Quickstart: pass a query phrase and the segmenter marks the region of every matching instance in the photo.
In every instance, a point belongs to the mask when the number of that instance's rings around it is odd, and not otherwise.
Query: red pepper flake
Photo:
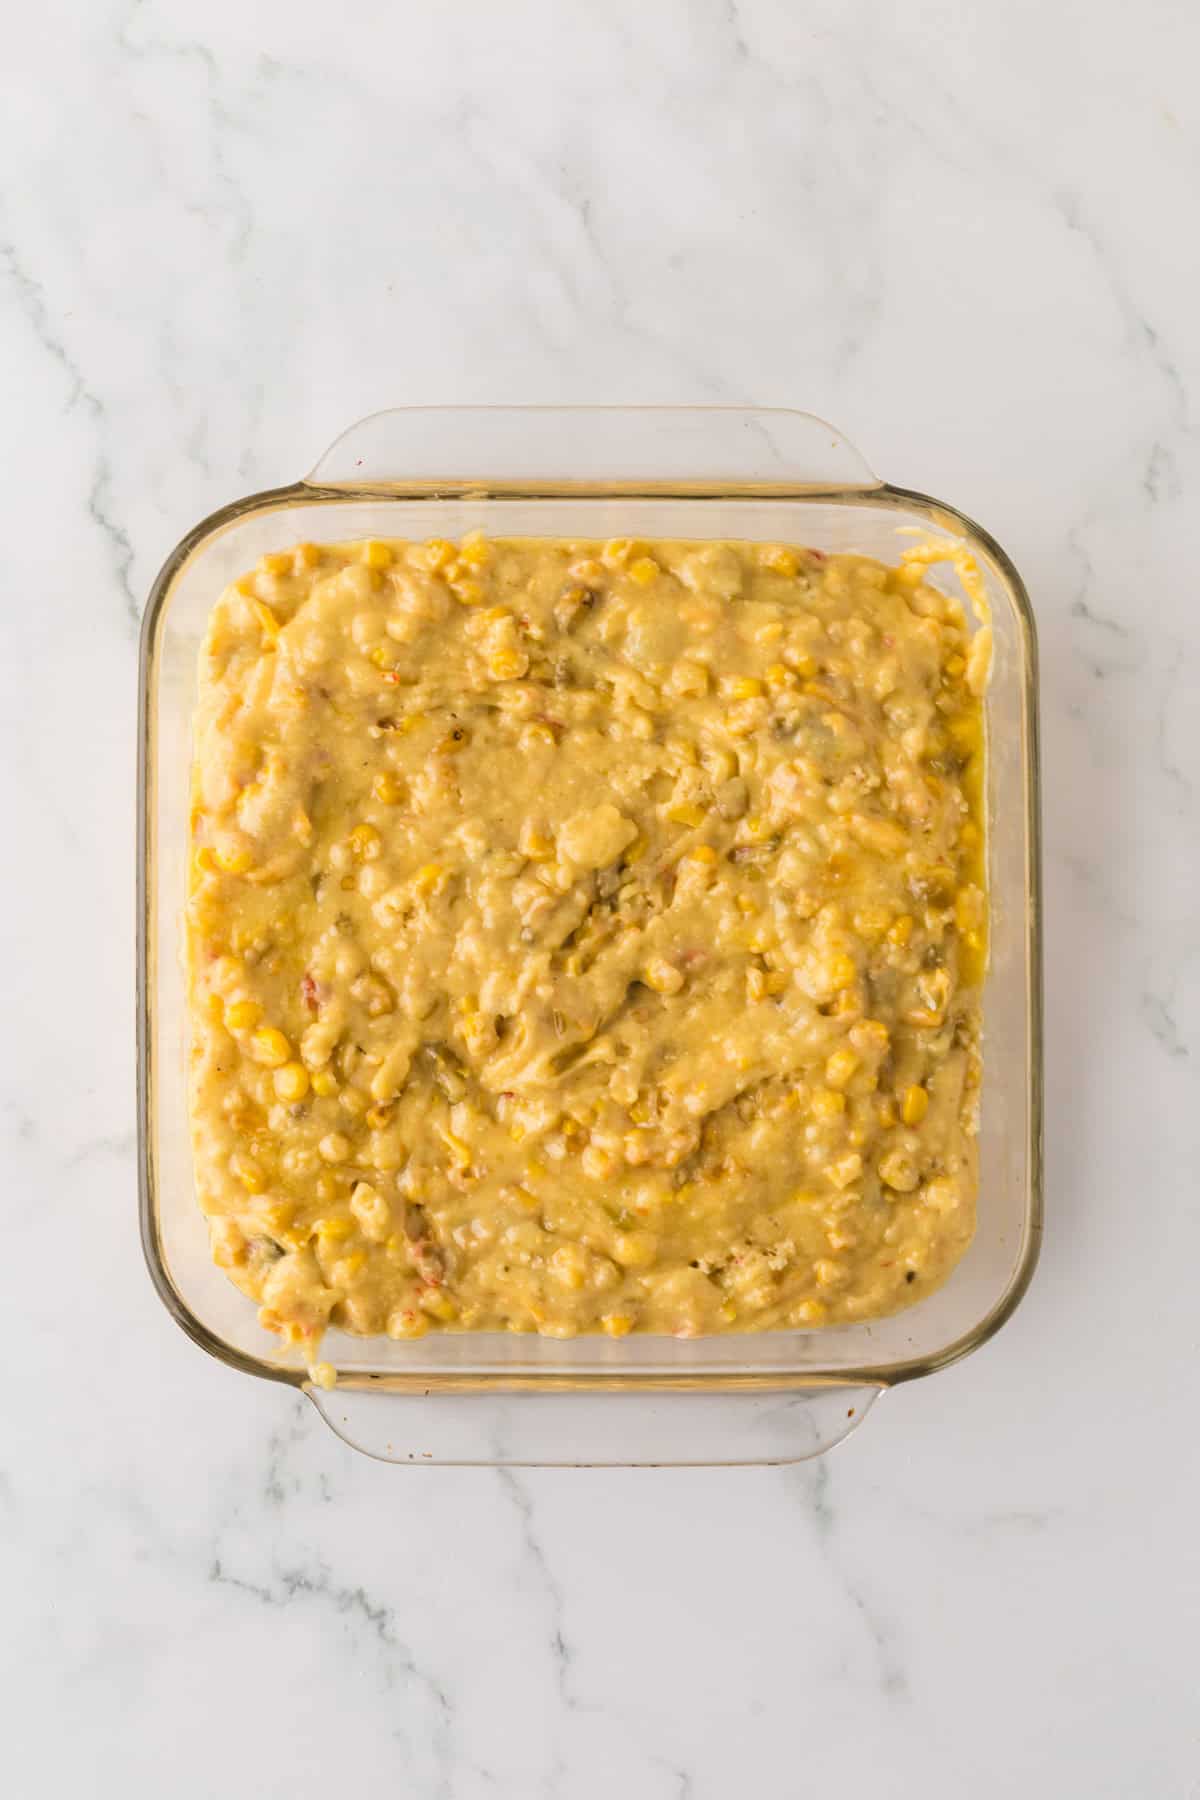
[[[308,1011],[315,1013],[319,1011],[320,1001],[320,992],[319,985],[311,973],[306,971],[301,980],[300,985],[302,1001]]]
[[[827,558],[825,553],[815,548],[810,548],[808,553],[812,560],[819,564],[825,562]]]

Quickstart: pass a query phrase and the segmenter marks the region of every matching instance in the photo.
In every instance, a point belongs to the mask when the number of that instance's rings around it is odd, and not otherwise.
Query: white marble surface
[[[1198,1262],[1200,515],[1197,14],[1181,4],[1023,0],[716,0],[300,5],[293,0],[50,0],[9,10],[0,87],[0,347],[4,590],[0,778],[7,850],[0,909],[8,972],[0,1047],[6,1382],[0,1484],[4,1766],[13,1797],[411,1795],[726,1800],[729,1795],[1194,1797],[1197,1793],[1196,1273]],[[833,1459],[787,1472],[504,1475],[388,1469],[345,1451],[299,1399],[209,1362],[167,1319],[142,1270],[135,1226],[132,1022],[135,628],[149,579],[185,526],[234,493],[294,477],[344,424],[384,403],[509,399],[741,401],[807,406],[836,420],[890,478],[954,499],[1009,547],[1036,597],[1044,652],[1048,965],[1048,1239],[1036,1285],[1013,1322],[977,1357],[889,1399]]]

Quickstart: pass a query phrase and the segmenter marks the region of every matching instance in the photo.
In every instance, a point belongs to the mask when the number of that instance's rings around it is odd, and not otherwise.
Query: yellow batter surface
[[[987,947],[981,830],[981,704],[990,634],[969,632],[961,607],[925,582],[930,551],[916,548],[896,567],[775,544],[481,539],[448,541],[307,545],[267,557],[216,604],[202,657],[196,730],[188,941],[193,1029],[191,1094],[197,1183],[219,1263],[259,1305],[262,1324],[313,1356],[325,1325],[407,1339],[431,1329],[694,1334],[862,1321],[918,1300],[948,1275],[975,1224],[978,988]]]

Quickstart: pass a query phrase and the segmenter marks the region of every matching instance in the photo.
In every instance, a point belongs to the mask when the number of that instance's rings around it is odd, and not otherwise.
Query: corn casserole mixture
[[[197,1184],[218,1263],[259,1306],[261,1323],[314,1360],[325,1327],[411,1339],[431,1329],[694,1334],[859,1322],[915,1302],[944,1279],[971,1239],[975,1208],[980,988],[986,954],[981,707],[991,636],[925,578],[947,551],[916,545],[892,568],[862,557],[746,543],[486,539],[305,545],[266,557],[216,604],[202,655],[196,727],[187,933],[192,1019],[191,1099]]]

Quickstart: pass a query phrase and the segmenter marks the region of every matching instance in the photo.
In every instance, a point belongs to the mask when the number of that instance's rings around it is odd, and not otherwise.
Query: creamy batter
[[[197,1183],[219,1263],[259,1305],[261,1323],[312,1355],[325,1325],[410,1339],[430,1329],[692,1334],[863,1321],[917,1300],[946,1277],[973,1234],[979,988],[987,945],[980,806],[988,635],[924,580],[930,551],[916,548],[896,567],[777,544],[494,540],[445,541],[307,545],[266,557],[216,604],[202,657],[196,729],[188,937],[193,1023],[192,1110]]]

